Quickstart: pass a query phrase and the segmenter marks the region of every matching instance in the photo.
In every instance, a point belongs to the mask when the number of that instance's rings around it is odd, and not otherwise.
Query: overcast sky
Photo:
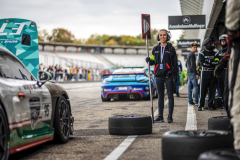
[[[150,14],[151,22],[151,28],[161,29],[164,28],[168,29],[168,15],[181,15],[180,3],[179,0],[1,0],[0,11],[0,18],[20,18],[34,20],[41,29],[47,29],[48,33],[51,33],[53,28],[64,28],[72,32],[76,38],[86,39],[90,37],[91,34],[128,35],[135,36],[141,33],[141,14]],[[171,30],[172,40],[177,40],[183,31],[180,30]]]

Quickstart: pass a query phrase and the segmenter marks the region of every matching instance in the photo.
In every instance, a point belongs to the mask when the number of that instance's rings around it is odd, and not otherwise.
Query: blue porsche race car
[[[150,98],[149,77],[148,70],[143,68],[142,69],[136,68],[131,68],[127,69],[119,69],[115,70],[112,74],[106,74],[109,76],[103,80],[101,94],[102,101],[110,101],[112,97],[114,100],[123,99],[121,98],[134,99],[145,99],[149,100]],[[151,73],[150,72],[151,79],[152,95],[153,97],[157,97],[158,95],[157,91],[156,82],[153,74]]]

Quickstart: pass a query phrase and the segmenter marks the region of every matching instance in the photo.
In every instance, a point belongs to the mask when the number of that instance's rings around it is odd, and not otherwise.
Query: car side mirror
[[[38,71],[37,75],[38,85],[40,87],[46,82],[52,79],[52,76],[49,72],[45,71]],[[39,84],[40,83],[42,84]]]

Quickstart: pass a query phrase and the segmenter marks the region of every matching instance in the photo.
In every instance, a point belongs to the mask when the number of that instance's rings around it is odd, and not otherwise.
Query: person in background
[[[188,103],[191,105],[198,105],[198,97],[199,89],[197,81],[199,78],[196,68],[196,60],[195,53],[197,50],[198,43],[193,43],[191,46],[191,52],[188,54],[186,64],[187,69],[188,83]],[[192,87],[194,90],[195,103],[193,102],[192,95]]]
[[[42,62],[39,66],[39,70],[42,71],[44,70],[44,67]]]
[[[167,42],[171,39],[169,32],[165,29],[161,29],[158,34],[157,39],[157,40],[161,42],[156,46],[154,47],[152,51],[152,55],[151,60],[148,56],[145,61],[151,65],[155,65],[154,74],[155,75],[158,92],[158,109],[159,113],[157,119],[156,117],[155,122],[164,122],[163,114],[164,108],[164,83],[166,83],[167,92],[168,96],[169,103],[168,104],[169,106],[168,123],[172,123],[173,121],[172,114],[173,116],[174,104],[173,89],[174,89],[177,78],[178,70],[177,60],[175,48],[173,47],[171,43]]]
[[[227,36],[228,35],[224,34],[219,37],[220,46],[221,44],[222,48],[217,54],[218,57],[221,65],[219,65],[215,68],[221,68],[221,75],[216,75],[219,86],[219,91],[221,96],[219,97],[222,97],[222,105],[218,107],[220,108],[218,109],[223,109],[224,107],[224,95],[225,93],[224,94],[225,82],[224,84],[225,77],[225,73],[227,69],[227,64],[228,60],[226,60],[226,64],[222,64],[225,63],[225,60],[222,61],[223,58],[226,58],[225,54],[226,55],[228,50],[227,45],[227,40],[226,42]]]
[[[81,67],[79,67],[79,78],[82,79],[83,77],[83,68]]]
[[[78,68],[77,65],[74,69],[75,76],[73,77],[75,77],[75,81],[78,81],[79,77]]]
[[[219,60],[216,55],[214,42],[215,42],[214,38],[208,38],[204,40],[204,42],[205,50],[199,53],[199,60],[201,67],[202,65],[200,84],[200,102],[198,107],[198,111],[202,111],[203,106],[204,108],[205,99],[207,91],[208,91],[209,95],[208,106],[208,110],[215,110],[214,104],[213,103],[215,98],[216,88],[216,79],[214,75],[214,71],[217,64],[218,66]],[[208,90],[209,88],[209,92]]]
[[[176,93],[177,97],[180,97],[179,92],[180,78],[179,74],[181,74],[182,70],[182,65],[181,61],[178,60],[178,54],[177,56],[178,69],[177,80],[177,81],[175,85],[176,87]]]

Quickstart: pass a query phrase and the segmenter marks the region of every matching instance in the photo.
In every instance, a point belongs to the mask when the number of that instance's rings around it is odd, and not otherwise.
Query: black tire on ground
[[[208,119],[208,130],[221,130],[230,131],[229,127],[230,125],[230,118],[229,120],[227,116],[220,116],[218,117],[213,117]]]
[[[152,132],[152,121],[151,116],[141,115],[129,115],[131,116],[123,115],[116,115],[118,116],[109,117],[109,133],[113,135],[136,135],[151,134]]]
[[[101,97],[102,101],[110,101],[110,98],[103,98],[101,94]]]
[[[214,150],[205,152],[200,155],[198,159],[199,160],[239,160],[236,154],[235,155],[235,150],[233,149],[217,149],[219,150]]]
[[[70,133],[70,125],[71,121],[70,116],[70,107],[65,98],[66,97],[60,96],[62,97],[59,97],[55,110],[54,125],[55,129],[54,136],[54,140],[59,143],[64,143],[68,142]]]
[[[5,113],[3,109],[0,104],[0,160],[4,160],[8,159],[8,148],[9,134],[9,130],[8,123]]]
[[[162,154],[163,160],[196,160],[200,154],[206,151],[217,149],[226,148],[233,148],[233,135],[226,131],[221,131],[209,130],[205,131],[203,130],[200,130],[196,131],[169,131],[164,133],[162,137]]]

